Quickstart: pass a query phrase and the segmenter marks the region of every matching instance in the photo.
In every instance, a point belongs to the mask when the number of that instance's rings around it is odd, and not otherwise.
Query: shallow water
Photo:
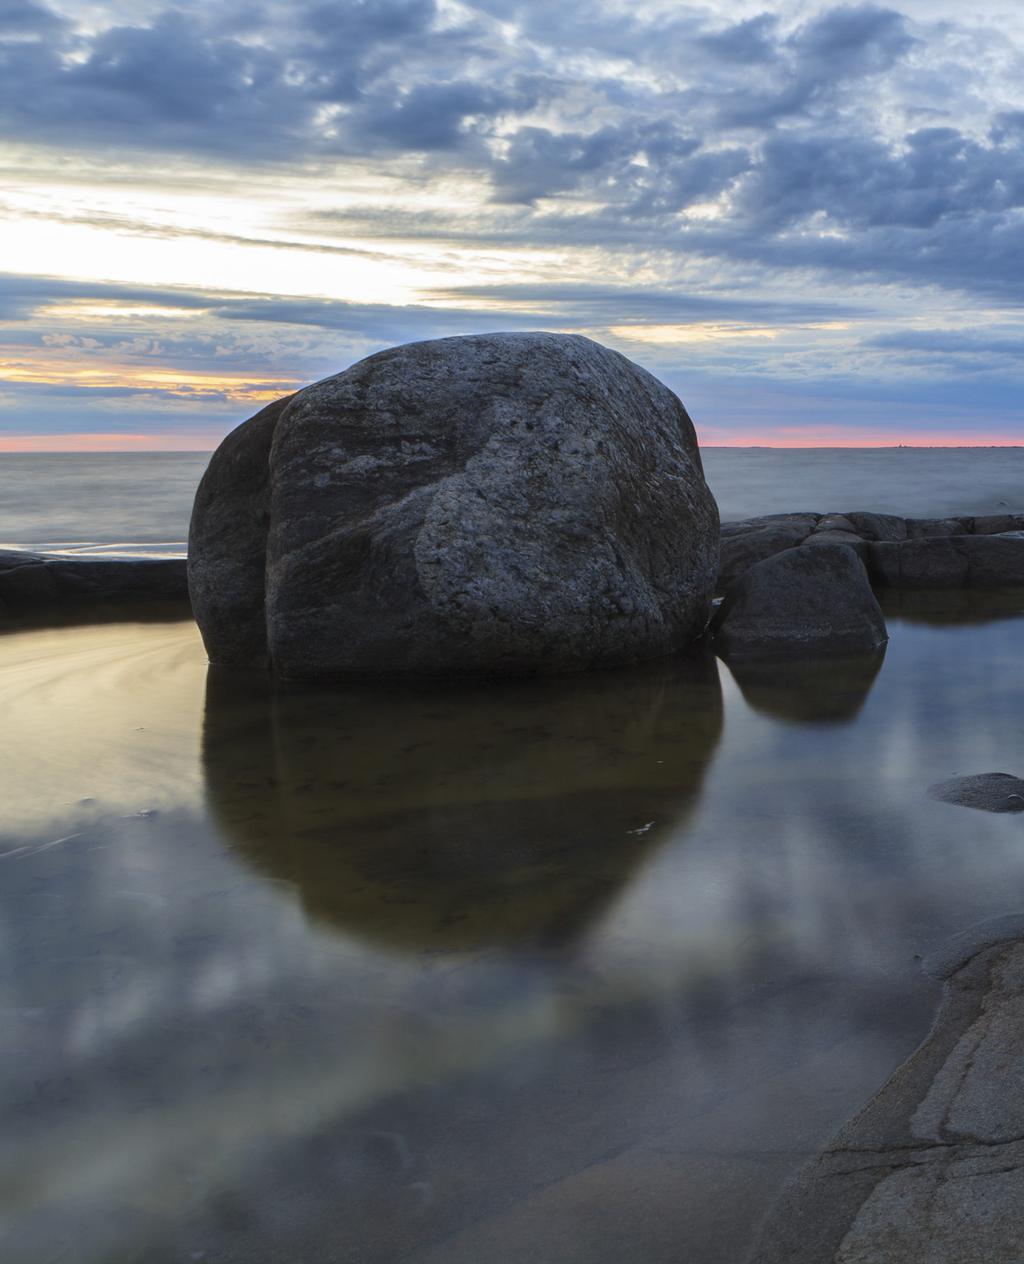
[[[917,517],[1024,512],[1024,448],[908,449],[787,449],[706,447],[702,449],[708,482],[717,499],[723,521],[776,512],[865,510]],[[131,453],[109,454],[56,453],[48,454],[0,454],[0,546],[101,555],[184,555],[194,491],[210,457],[205,453]]]
[[[0,860],[0,1218],[4,1264],[323,1261],[538,1264],[737,1264],[785,1178],[879,1087],[928,1029],[938,992],[915,960],[971,924],[1024,907],[1024,822],[929,800],[928,784],[962,772],[1014,771],[1024,735],[1024,595],[958,595],[952,610],[934,594],[892,610],[885,658],[736,676],[710,662],[449,692],[271,691],[252,676],[208,673],[193,625],[156,622],[10,631],[0,639],[5,788]]]

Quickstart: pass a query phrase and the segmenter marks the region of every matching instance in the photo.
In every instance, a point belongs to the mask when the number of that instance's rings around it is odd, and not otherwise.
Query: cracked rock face
[[[706,485],[692,423],[675,394],[623,356],[582,337],[547,334],[494,334],[414,343],[381,353],[269,407],[231,434],[214,456],[197,494],[189,541],[190,584],[195,612],[212,662],[223,664],[269,663],[283,677],[532,674],[653,658],[679,649],[704,631],[716,575],[719,522],[715,503]]]
[[[926,1042],[791,1187],[769,1219],[749,1264],[998,1264],[1020,1264],[1024,1239],[1024,942],[1018,940],[984,949],[952,974],[943,1008]]]

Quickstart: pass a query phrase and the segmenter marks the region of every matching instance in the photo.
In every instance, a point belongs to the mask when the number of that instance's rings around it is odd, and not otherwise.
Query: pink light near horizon
[[[831,448],[884,448],[897,446],[935,448],[996,447],[1024,447],[1024,434],[1011,434],[1004,431],[959,433],[947,431],[882,432],[838,426],[814,427],[762,427],[739,430],[714,426],[697,426],[700,444],[710,447]],[[223,436],[219,433],[187,432],[175,434],[82,433],[78,434],[28,434],[0,435],[0,453],[42,453],[197,452],[209,452],[217,447]]]
[[[1024,447],[1024,433],[991,432],[962,432],[917,430],[884,432],[838,426],[812,427],[764,427],[741,430],[697,425],[700,444],[712,447],[832,448],[884,448],[900,446],[930,448],[1003,447]]]
[[[59,452],[98,453],[184,451],[211,451],[218,445],[221,436],[204,433],[162,434],[85,433],[71,434],[0,435],[0,453],[36,453]]]

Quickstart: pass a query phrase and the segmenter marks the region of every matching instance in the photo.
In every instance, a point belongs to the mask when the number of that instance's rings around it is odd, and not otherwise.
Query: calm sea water
[[[1024,511],[1024,448],[908,449],[743,449],[703,448],[708,480],[717,498],[723,521],[773,512],[867,510],[919,517]],[[209,454],[93,454],[0,455],[0,545],[113,553],[183,554],[192,499]]]
[[[990,593],[891,609],[886,655],[766,674],[699,660],[562,680],[423,692],[268,689],[263,677],[209,671],[192,623],[125,623],[0,633],[0,704],[5,742],[0,854],[0,1252],[4,1264],[271,1264],[332,1261],[366,1264],[740,1264],[782,1185],[880,1086],[927,1032],[939,993],[916,959],[976,922],[1020,911],[1024,886],[1023,820],[931,801],[928,784],[958,773],[1020,768],[1024,692],[1024,602]]]

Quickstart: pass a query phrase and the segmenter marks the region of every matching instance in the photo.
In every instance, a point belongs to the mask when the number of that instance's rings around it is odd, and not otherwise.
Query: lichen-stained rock
[[[816,546],[789,549],[751,567],[729,588],[715,618],[716,643],[726,657],[810,654],[869,652],[887,641],[884,617],[873,593],[864,567],[853,550],[845,545],[823,543]]]
[[[676,651],[702,634],[717,572],[719,514],[704,479],[693,426],[677,396],[628,359],[583,337],[548,334],[491,334],[415,343],[382,352],[283,401],[236,430],[215,454],[197,496],[190,537],[190,574],[195,612],[212,662],[226,664],[267,660],[283,677],[529,674],[648,659]]]

